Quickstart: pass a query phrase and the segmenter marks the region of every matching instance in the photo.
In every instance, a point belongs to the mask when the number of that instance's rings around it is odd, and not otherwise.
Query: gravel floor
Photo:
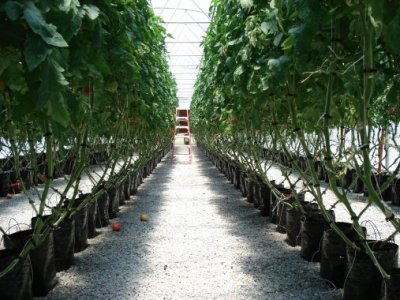
[[[240,194],[195,147],[193,163],[189,164],[182,158],[175,162],[167,157],[145,181],[135,196],[122,208],[120,217],[114,221],[123,224],[123,231],[119,233],[110,232],[110,228],[101,230],[101,234],[90,241],[90,247],[81,253],[76,254],[76,264],[67,271],[58,273],[60,282],[47,298],[52,299],[235,299],[340,299],[340,291],[331,290],[318,276],[319,264],[306,262],[299,257],[299,247],[291,248],[284,241],[284,235],[277,233],[274,225],[269,224]],[[141,213],[147,213],[150,217],[150,222],[141,222],[139,218]]]

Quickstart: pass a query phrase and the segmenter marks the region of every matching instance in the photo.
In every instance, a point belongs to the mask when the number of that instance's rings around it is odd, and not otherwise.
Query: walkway
[[[270,225],[240,194],[217,170],[195,146],[194,159],[192,165],[180,160],[174,164],[170,158],[165,159],[145,181],[138,193],[121,209],[121,216],[118,220],[123,226],[123,233],[112,233],[109,228],[103,229],[102,234],[90,241],[91,246],[83,252],[76,254],[76,264],[66,272],[58,273],[60,284],[48,295],[48,299],[114,299],[118,300],[135,299],[272,299],[276,300],[283,299],[340,299],[338,292],[332,290],[318,277],[319,265],[303,261],[298,255],[299,249],[287,246],[283,240],[284,236],[275,231],[275,225]],[[140,222],[139,217],[143,212],[150,215],[150,222]]]

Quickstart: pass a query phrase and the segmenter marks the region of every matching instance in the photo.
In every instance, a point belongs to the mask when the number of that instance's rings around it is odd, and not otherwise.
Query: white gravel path
[[[138,193],[122,208],[120,217],[113,221],[122,223],[123,231],[116,234],[108,228],[102,229],[102,234],[89,241],[91,247],[76,255],[76,264],[67,271],[58,273],[60,282],[46,299],[113,299],[117,300],[136,299],[284,299],[322,299],[327,300],[340,299],[340,291],[331,290],[318,276],[319,264],[306,262],[299,257],[299,247],[291,248],[284,241],[284,235],[277,233],[274,225],[268,223],[266,218],[242,198],[239,191],[234,188],[195,147],[193,163],[189,164],[181,159],[174,163],[168,158],[164,159],[139,189]],[[143,213],[149,214],[150,222],[140,222],[139,217]]]

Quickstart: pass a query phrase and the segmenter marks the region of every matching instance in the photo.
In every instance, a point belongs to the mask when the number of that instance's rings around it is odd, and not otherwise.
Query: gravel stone
[[[319,265],[302,260],[299,256],[299,247],[293,248],[285,244],[283,235],[275,232],[275,225],[269,224],[251,204],[247,203],[241,195],[206,158],[203,154],[194,147],[193,164],[186,163],[185,158],[178,158],[174,161],[169,157],[163,160],[130,200],[122,208],[120,217],[112,221],[122,223],[122,232],[116,233],[109,228],[102,229],[100,235],[90,241],[90,248],[76,255],[76,262],[68,271],[57,274],[61,282],[48,294],[47,299],[236,299],[317,299],[332,300],[341,298],[341,292],[330,289],[318,275]],[[140,222],[140,216],[143,212],[150,216],[149,222]]]

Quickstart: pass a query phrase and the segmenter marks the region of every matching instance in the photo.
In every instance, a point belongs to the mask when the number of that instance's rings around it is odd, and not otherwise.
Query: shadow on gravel
[[[47,299],[77,299],[81,300],[92,299],[136,299],[141,295],[136,294],[142,279],[149,276],[152,271],[147,262],[146,256],[151,252],[151,235],[161,211],[165,197],[163,190],[171,179],[170,174],[172,170],[168,155],[157,167],[150,176],[146,178],[135,196],[128,200],[125,205],[120,207],[120,216],[116,219],[111,220],[111,222],[120,223],[123,228],[121,232],[112,232],[109,226],[101,230],[101,234],[89,241],[90,246],[84,251],[75,255],[75,263],[68,271],[59,273],[60,283],[47,297]],[[150,216],[150,222],[140,222],[140,216],[143,212]]]
[[[293,248],[287,245],[284,241],[285,236],[275,231],[276,225],[269,223],[268,218],[260,216],[260,211],[255,208],[242,197],[240,192],[218,171],[201,151],[196,149],[197,158],[199,162],[197,167],[202,175],[210,178],[209,188],[215,196],[210,200],[210,204],[216,206],[218,213],[227,220],[229,226],[228,231],[231,235],[236,237],[243,246],[243,253],[238,262],[243,273],[251,276],[254,281],[253,289],[240,292],[244,295],[259,295],[258,299],[323,299],[327,300],[341,299],[340,291],[331,290],[319,276],[319,263],[309,263],[301,259],[299,255],[299,247]]]

